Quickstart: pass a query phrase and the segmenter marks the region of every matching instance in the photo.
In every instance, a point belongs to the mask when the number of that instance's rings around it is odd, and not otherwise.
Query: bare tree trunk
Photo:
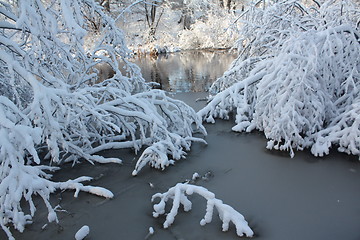
[[[152,25],[154,25],[156,13],[156,7],[157,6],[153,5],[151,7],[151,19]]]
[[[224,1],[223,0],[219,0],[220,6],[222,8],[224,8]]]
[[[146,2],[144,5],[146,21],[150,30],[149,33],[150,41],[151,41],[155,40],[155,36],[156,30],[158,26],[160,20],[163,14],[164,10],[163,8],[162,10],[156,21],[157,5],[153,4],[151,6],[150,13],[147,7],[147,6]]]
[[[108,12],[110,12],[110,0],[100,0],[100,4],[103,8],[104,6],[104,9]]]
[[[191,14],[189,9],[185,8],[182,10],[182,14],[180,20],[179,19],[178,23],[179,25],[182,21],[183,23],[183,29],[189,30],[191,25]]]
[[[190,29],[191,21],[191,15],[190,17],[187,13],[184,17],[184,21],[183,26],[184,29],[188,30]]]
[[[148,10],[146,4],[144,4],[145,13],[146,21],[148,25],[149,28],[151,28],[151,26],[149,16]]]
[[[227,8],[230,13],[231,7],[231,2],[233,1],[229,0],[227,2]]]
[[[155,25],[156,10],[156,6],[154,5],[151,6],[150,18],[151,20],[150,35],[153,39],[154,38],[156,30],[154,25]]]

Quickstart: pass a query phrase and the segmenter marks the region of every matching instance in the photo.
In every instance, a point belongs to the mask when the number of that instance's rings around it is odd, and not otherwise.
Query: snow
[[[101,156],[99,152],[110,149],[133,148],[135,152],[142,151],[132,174],[137,175],[147,165],[162,170],[185,157],[194,141],[206,143],[202,138],[192,136],[196,132],[207,135],[202,121],[215,122],[215,118],[228,119],[232,112],[236,112],[234,131],[262,131],[268,140],[267,149],[287,150],[293,158],[296,151],[310,148],[314,156],[325,156],[333,146],[341,152],[360,156],[360,57],[358,4],[349,0],[306,3],[299,1],[262,2],[259,6],[253,5],[239,16],[229,8],[219,6],[217,1],[186,1],[182,11],[172,5],[156,1],[144,8],[158,8],[157,14],[140,35],[136,35],[140,29],[119,20],[128,19],[144,26],[144,13],[142,1],[132,2],[132,10],[124,8],[116,22],[93,0],[61,0],[50,3],[34,0],[18,0],[14,6],[0,1],[1,26],[0,41],[0,94],[0,225],[9,239],[13,239],[10,228],[23,232],[27,224],[31,224],[36,211],[33,195],[39,195],[48,210],[47,218],[48,222],[59,222],[55,210],[50,201],[50,195],[57,190],[74,190],[74,198],[84,191],[107,199],[115,196],[106,188],[82,184],[93,179],[85,176],[62,182],[53,182],[51,172],[59,170],[56,166],[67,163],[77,164],[85,160],[91,163],[122,163],[121,158]],[[197,113],[185,103],[171,98],[160,90],[151,90],[142,77],[139,68],[127,59],[132,53],[126,46],[126,37],[133,43],[131,49],[142,48],[155,49],[155,54],[164,49],[181,49],[235,46],[239,51],[239,56],[226,73],[212,85],[210,103]],[[192,204],[186,196],[196,193],[207,199],[206,213],[200,225],[211,222],[215,207],[226,231],[231,221],[235,224],[238,235],[252,236],[253,232],[241,214],[215,197],[215,194],[202,187],[188,184],[178,184],[164,193],[154,194],[153,199],[160,198],[160,202],[154,205],[154,217],[165,214],[166,201],[173,199],[173,206],[167,215],[163,227],[168,228],[174,221],[181,204],[186,212],[192,209]],[[104,63],[113,72],[105,79],[99,79],[99,68]],[[85,225],[76,235],[75,239],[83,239],[90,231]],[[98,20],[99,32],[95,33],[86,19]],[[127,36],[115,24],[131,26],[137,33],[125,28]],[[95,36],[89,47],[84,41]],[[174,26],[172,31],[165,31],[167,24]],[[175,41],[180,46],[166,46]],[[193,181],[200,176],[193,174]],[[125,69],[121,73],[120,64]]]
[[[105,188],[92,186],[88,185],[84,186],[81,182],[85,181],[89,181],[93,179],[89,177],[80,177],[78,178],[73,180],[69,179],[69,180],[65,182],[57,183],[56,186],[57,187],[61,189],[73,189],[75,190],[74,197],[78,197],[79,192],[81,191],[90,193],[99,196],[107,198],[113,198],[113,193]]]
[[[219,214],[219,216],[223,223],[222,228],[223,231],[227,231],[229,227],[229,223],[232,222],[235,226],[237,235],[241,237],[242,236],[252,237],[254,233],[242,215],[230,206],[223,203],[220,199],[215,198],[215,194],[203,187],[185,183],[177,183],[174,187],[170,188],[167,192],[163,193],[157,193],[152,196],[152,203],[155,199],[160,198],[160,203],[154,204],[153,209],[154,209],[153,216],[158,217],[165,214],[166,218],[165,222],[163,223],[163,227],[166,228],[170,227],[173,223],[178,212],[178,210],[181,204],[182,204],[185,212],[190,211],[192,207],[191,201],[187,198],[186,194],[191,196],[194,192],[203,197],[207,200],[206,212],[204,218],[200,221],[200,225],[204,225],[211,222],[215,208]],[[170,211],[167,213],[165,213],[166,202],[170,199],[174,200],[173,201],[173,205]]]
[[[148,231],[149,231],[147,235],[146,234],[145,239],[149,239],[152,234],[153,236],[154,232],[155,232],[153,227],[149,227]]]
[[[90,232],[90,228],[86,225],[83,226],[76,232],[75,237],[76,240],[83,240],[89,233]]]
[[[337,147],[338,151],[360,156],[359,134],[358,111],[358,94],[360,75],[359,60],[360,46],[358,38],[359,34],[356,25],[359,18],[359,12],[353,11],[356,7],[352,1],[339,2],[335,1],[325,1],[320,7],[313,3],[309,5],[303,5],[301,1],[287,1],[270,3],[264,8],[252,7],[242,17],[244,22],[239,56],[233,63],[229,70],[213,84],[210,90],[212,94],[209,104],[198,112],[198,116],[211,123],[215,122],[215,118],[228,119],[231,112],[236,112],[234,131],[243,132],[250,132],[256,129],[263,132],[268,140],[267,149],[287,150],[292,158],[296,151],[311,148],[311,152],[316,156],[322,156],[329,153],[330,147]],[[298,9],[292,14],[288,16],[288,9]],[[312,10],[319,7],[318,11]]]
[[[114,15],[119,14],[116,21],[125,32],[129,46],[135,53],[139,54],[167,52],[173,52],[181,50],[196,49],[221,48],[232,48],[239,37],[238,28],[242,25],[236,21],[237,14],[248,1],[243,1],[240,3],[232,1],[231,10],[226,7],[222,7],[217,0],[193,1],[148,1],[149,5],[147,11],[145,11],[145,6],[137,2],[133,3],[130,1],[122,5],[133,6],[130,12],[128,7],[126,10],[113,3]],[[154,22],[146,20],[154,17],[150,14],[150,8],[155,6]]]
[[[200,177],[199,173],[195,172],[192,176],[192,180],[194,181],[200,178]]]
[[[70,162],[74,165],[84,160],[92,163],[122,163],[122,159],[98,155],[99,151],[110,149],[133,148],[135,152],[145,149],[138,166],[134,171],[138,172],[147,163],[154,167],[163,169],[178,160],[184,158],[193,141],[204,141],[192,136],[194,131],[206,133],[201,120],[192,108],[180,101],[172,99],[160,90],[151,90],[142,77],[139,68],[127,59],[130,53],[125,44],[124,35],[112,18],[103,12],[101,7],[94,0],[59,0],[45,6],[43,2],[35,0],[19,0],[14,7],[1,2],[2,26],[16,25],[16,29],[3,29],[0,35],[1,86],[0,91],[0,158],[1,165],[0,174],[0,225],[10,239],[12,235],[9,229],[10,225],[20,232],[24,231],[26,224],[30,224],[36,211],[32,196],[39,195],[47,207],[49,222],[58,221],[56,213],[50,203],[50,194],[57,190],[75,190],[74,197],[78,196],[81,191],[112,199],[113,193],[107,189],[95,186],[86,186],[82,182],[92,180],[86,176],[63,182],[53,182],[48,172],[58,170],[55,166]],[[101,20],[101,33],[93,46],[85,51],[85,34],[91,34],[87,20],[93,17]],[[97,64],[107,64],[114,72],[112,77],[99,82]],[[119,69],[119,63],[124,65],[124,74]]]

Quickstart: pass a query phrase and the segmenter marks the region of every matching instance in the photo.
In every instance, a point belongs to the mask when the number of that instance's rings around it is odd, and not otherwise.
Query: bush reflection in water
[[[200,92],[207,91],[213,82],[225,72],[229,68],[232,61],[236,58],[236,54],[227,50],[218,50],[216,51],[189,51],[166,54],[161,54],[155,57],[145,56],[135,56],[134,62],[140,67],[144,78],[149,82],[155,82],[159,84],[159,88],[166,91],[179,92]]]

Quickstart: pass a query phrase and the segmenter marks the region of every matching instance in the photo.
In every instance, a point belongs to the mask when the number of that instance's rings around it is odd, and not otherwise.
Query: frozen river
[[[220,199],[242,213],[255,233],[255,240],[319,240],[360,239],[360,165],[358,158],[335,152],[324,158],[315,158],[308,151],[298,152],[292,160],[287,153],[266,150],[266,138],[260,133],[243,134],[232,132],[233,121],[218,120],[215,124],[205,124],[209,135],[205,138],[209,145],[195,143],[185,160],[180,160],[163,172],[145,167],[136,178],[131,176],[137,158],[131,150],[108,151],[103,155],[121,157],[124,161],[123,165],[108,164],[104,165],[83,163],[72,168],[68,166],[63,170],[55,174],[55,180],[63,181],[85,175],[95,178],[90,184],[107,188],[115,194],[114,199],[108,200],[81,192],[78,198],[73,198],[73,192],[56,193],[52,197],[53,206],[59,204],[64,211],[58,213],[60,223],[46,225],[47,220],[45,207],[40,204],[36,213],[35,222],[26,229],[24,234],[15,233],[16,239],[58,240],[73,239],[77,230],[84,225],[90,226],[90,234],[87,239],[98,240],[143,239],[147,236],[149,227],[154,227],[155,233],[148,239],[161,240],[181,239],[198,240],[238,239],[233,225],[228,232],[221,232],[221,221],[215,215],[213,222],[203,227],[199,224],[205,213],[205,201],[197,196],[188,197],[193,203],[193,209],[187,213],[180,211],[173,225],[168,229],[161,228],[165,218],[152,218],[151,196],[158,192],[164,192],[177,183],[190,178],[195,172],[208,177],[199,179],[196,183],[209,189]],[[185,101],[198,111],[206,103],[194,101],[207,95],[202,92],[192,92],[208,86],[215,79],[189,81],[185,83],[171,82],[177,76],[185,77],[184,73],[191,72],[195,75],[201,70],[197,60],[187,65],[194,69],[185,71],[180,63],[156,63],[157,68],[164,68],[174,73],[177,68],[180,73],[170,75],[168,84],[161,79],[162,87],[179,93],[172,93],[174,97]],[[0,239],[5,239],[4,235],[0,232]],[[166,61],[160,58],[155,61]],[[169,57],[170,61],[176,61]]]

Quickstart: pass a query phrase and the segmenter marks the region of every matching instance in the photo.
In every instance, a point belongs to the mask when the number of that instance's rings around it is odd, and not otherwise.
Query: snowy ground
[[[170,228],[166,230],[162,229],[163,218],[152,218],[151,196],[158,192],[164,192],[177,183],[190,179],[195,172],[207,177],[198,180],[196,184],[204,186],[225,202],[243,214],[255,233],[255,239],[277,240],[360,239],[360,213],[359,199],[360,165],[357,158],[335,152],[324,158],[315,158],[307,151],[297,153],[292,160],[286,152],[269,151],[265,149],[266,141],[261,133],[242,134],[231,132],[233,121],[218,121],[213,125],[206,125],[208,132],[207,140],[208,146],[196,142],[186,160],[180,161],[163,172],[145,167],[137,177],[132,177],[131,173],[136,162],[131,150],[111,151],[103,154],[120,157],[125,160],[122,166],[110,164],[91,166],[86,163],[73,167],[67,166],[55,176],[54,180],[65,180],[83,175],[91,176],[96,179],[90,184],[107,188],[115,194],[114,199],[108,200],[81,192],[76,200],[73,196],[73,192],[58,193],[52,196],[53,204],[59,203],[66,212],[58,213],[60,224],[50,224],[41,229],[47,223],[45,207],[39,204],[34,223],[22,234],[14,231],[15,239],[20,240],[36,239],[41,240],[74,239],[75,233],[84,225],[90,226],[90,233],[87,239],[145,239],[149,232],[149,227],[153,227],[155,233],[147,238],[156,240],[175,239],[238,239],[233,225],[226,233],[221,232],[221,222],[217,217],[208,225],[201,227],[199,223],[205,212],[205,202],[201,197],[191,196],[194,208],[189,212],[185,213],[181,211]],[[175,97],[184,100],[198,110],[205,102],[195,102],[196,98],[206,96],[202,93],[178,93]],[[0,239],[6,239],[4,233],[0,231]]]

